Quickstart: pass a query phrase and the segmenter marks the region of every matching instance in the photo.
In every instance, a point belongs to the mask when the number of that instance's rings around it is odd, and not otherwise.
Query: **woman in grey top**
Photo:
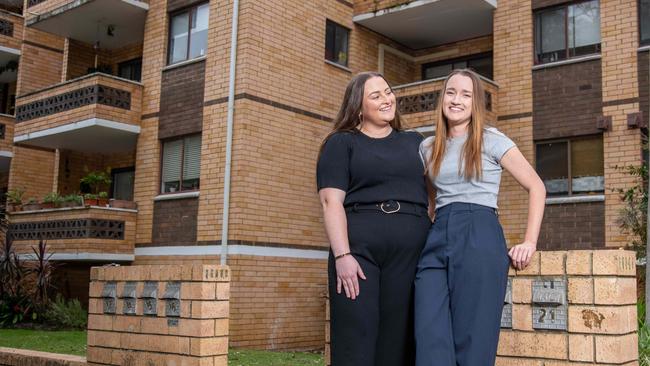
[[[542,181],[511,140],[496,129],[484,127],[485,111],[484,91],[478,75],[469,70],[455,70],[445,80],[436,126],[436,136],[423,141],[419,149],[427,169],[431,196],[430,209],[435,208],[435,218],[419,261],[415,283],[415,329],[417,366],[467,366],[494,365],[499,335],[501,314],[506,290],[508,268],[511,262],[516,269],[523,269],[528,265],[535,251],[545,203],[545,189]],[[509,172],[529,194],[528,219],[524,242],[508,249],[497,215],[497,200],[502,168]]]

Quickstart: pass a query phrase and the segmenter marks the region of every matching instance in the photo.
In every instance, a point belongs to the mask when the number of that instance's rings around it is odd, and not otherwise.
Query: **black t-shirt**
[[[395,200],[428,206],[424,167],[419,152],[419,146],[423,138],[418,132],[393,130],[389,135],[383,138],[372,138],[360,132],[339,132],[332,135],[324,145],[317,167],[317,185],[319,190],[323,188],[337,188],[346,192],[344,207],[353,204],[376,203],[388,200]]]

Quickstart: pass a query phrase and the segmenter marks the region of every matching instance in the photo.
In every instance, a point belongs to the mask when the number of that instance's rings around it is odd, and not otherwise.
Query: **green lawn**
[[[86,331],[49,331],[14,329],[0,329],[0,347],[28,349],[47,352],[70,354],[85,356],[86,350]],[[323,355],[318,353],[286,352],[254,351],[249,350],[229,350],[229,366],[324,366]]]

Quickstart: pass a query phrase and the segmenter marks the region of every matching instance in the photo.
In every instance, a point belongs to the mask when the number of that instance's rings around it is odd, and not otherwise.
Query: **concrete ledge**
[[[20,349],[8,348],[0,347],[0,366],[41,366],[45,365],[50,366],[87,366],[86,358],[79,356],[59,354]]]

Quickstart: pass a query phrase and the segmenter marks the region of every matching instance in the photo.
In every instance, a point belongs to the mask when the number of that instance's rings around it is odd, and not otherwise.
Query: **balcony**
[[[9,172],[10,162],[13,155],[12,141],[14,128],[14,116],[8,115],[0,114],[0,174],[7,173]]]
[[[493,12],[497,5],[497,0],[424,0],[411,2],[397,1],[384,1],[385,7],[379,8],[367,2],[355,4],[355,11],[354,22],[396,41],[412,49],[426,48],[484,36],[492,34],[493,22]]]
[[[23,25],[24,21],[22,17],[16,14],[0,10],[0,51],[13,53],[20,52],[24,26]],[[3,60],[0,60],[0,65],[4,65]]]
[[[27,18],[25,24],[30,27],[63,37],[75,39],[90,44],[98,44],[104,49],[115,49],[132,44],[142,43],[143,39],[145,18],[149,7],[148,2],[133,0],[28,0]]]
[[[107,208],[94,206],[85,207],[50,209],[34,211],[24,211],[8,213],[10,225],[10,231],[17,253],[25,255],[33,254],[31,247],[37,245],[40,238],[46,241],[53,260],[80,261],[132,261],[134,257],[135,230],[137,210]]]
[[[50,149],[67,149],[77,151],[101,153],[133,152],[140,129],[142,87],[140,83],[100,73],[95,73],[74,79],[18,97],[16,101],[16,124],[13,142],[17,144]]]
[[[397,96],[397,101],[402,115],[406,117],[408,128],[417,128],[434,125],[436,117],[435,110],[441,100],[444,78],[439,78],[395,86],[393,88]],[[497,108],[498,86],[492,81],[486,78],[482,78],[482,84],[485,90],[486,107],[487,111],[486,123],[493,126],[496,124],[497,112]]]

